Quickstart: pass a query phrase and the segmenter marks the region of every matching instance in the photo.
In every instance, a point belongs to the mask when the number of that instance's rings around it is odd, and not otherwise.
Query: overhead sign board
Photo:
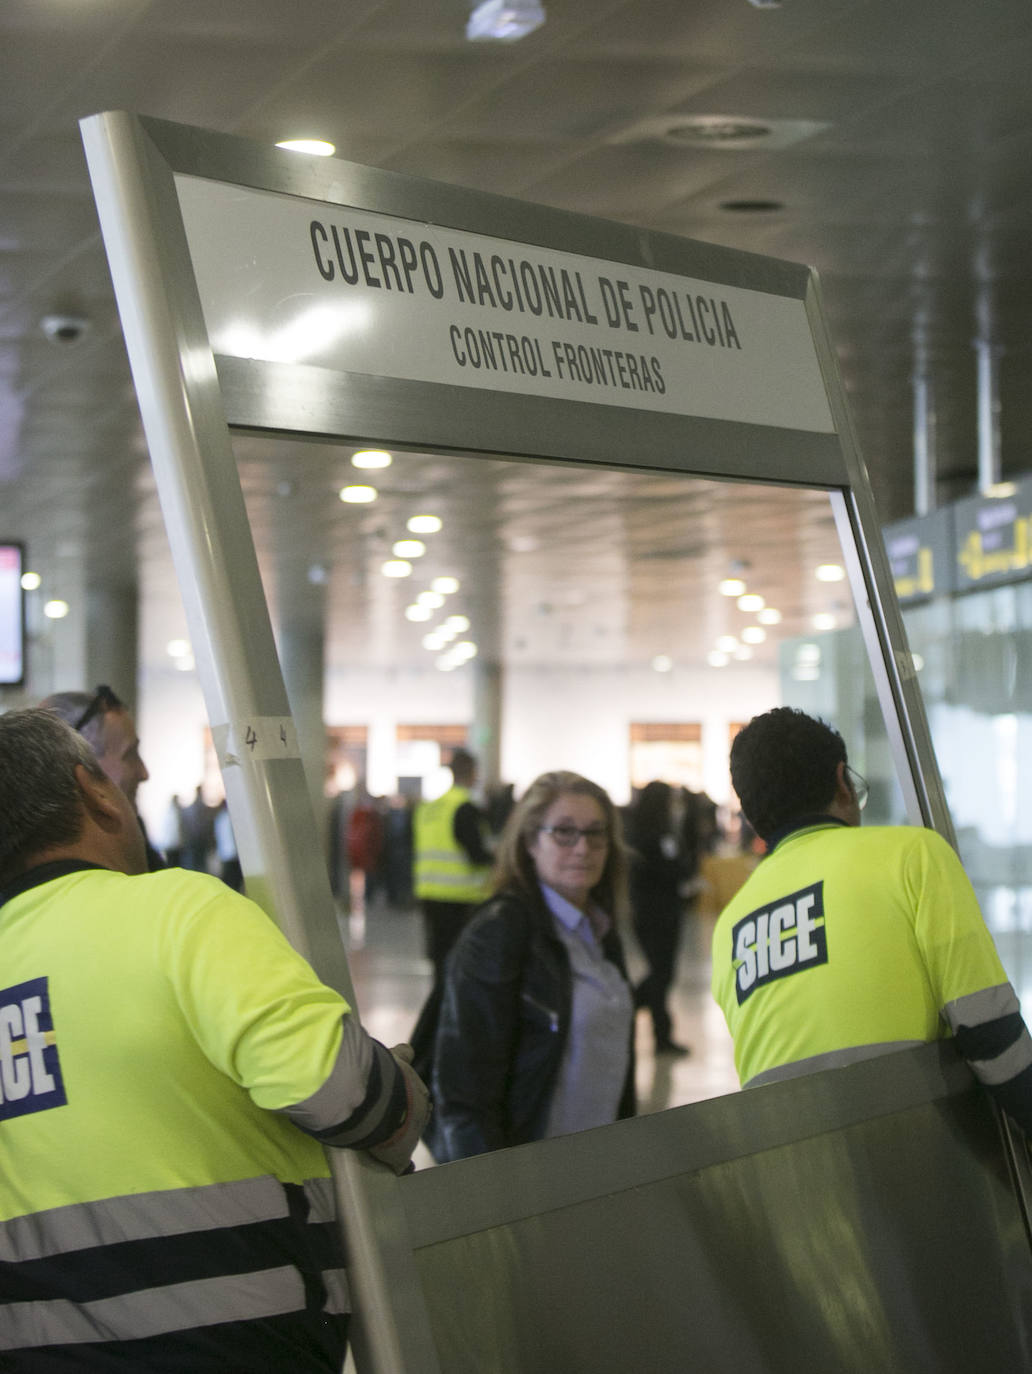
[[[574,401],[828,434],[834,429],[804,301],[455,229],[178,174],[176,186],[211,345],[216,355]]]
[[[953,591],[953,537],[951,511],[939,510],[926,515],[894,523],[882,530],[896,593],[901,603],[910,603]]]
[[[955,550],[955,588],[959,591],[1004,583],[1032,576],[1032,478],[1011,484],[1008,494],[975,497],[958,503],[951,509]]]

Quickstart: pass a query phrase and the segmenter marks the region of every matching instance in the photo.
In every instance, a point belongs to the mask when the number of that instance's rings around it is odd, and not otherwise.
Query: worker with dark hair
[[[1032,1041],[961,862],[947,842],[933,830],[907,826],[860,827],[868,785],[849,765],[844,742],[836,730],[796,709],[781,707],[754,718],[737,736],[731,749],[731,778],[746,818],[766,844],[768,853],[720,916],[713,937],[713,990],[734,1039],[736,1064],[742,1084],[751,1085],[831,1068],[950,1036],[997,1103],[1032,1134]]]

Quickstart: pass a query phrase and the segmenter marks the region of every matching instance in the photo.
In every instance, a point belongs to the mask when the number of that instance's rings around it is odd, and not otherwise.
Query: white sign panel
[[[827,433],[834,429],[803,301],[334,205],[178,175],[176,183],[213,352],[221,355],[459,386]]]

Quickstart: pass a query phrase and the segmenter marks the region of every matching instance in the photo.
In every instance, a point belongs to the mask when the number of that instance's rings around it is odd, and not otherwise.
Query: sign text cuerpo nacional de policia
[[[803,301],[342,207],[179,175],[176,184],[212,347],[215,354],[389,377],[830,433],[833,427]]]

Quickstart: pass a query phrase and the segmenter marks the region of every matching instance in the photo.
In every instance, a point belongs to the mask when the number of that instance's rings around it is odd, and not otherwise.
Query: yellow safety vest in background
[[[467,853],[454,837],[454,818],[459,807],[471,799],[470,790],[454,785],[441,798],[419,804],[414,815],[415,894],[418,898],[439,901],[478,904],[489,894],[489,869],[471,864]]]

